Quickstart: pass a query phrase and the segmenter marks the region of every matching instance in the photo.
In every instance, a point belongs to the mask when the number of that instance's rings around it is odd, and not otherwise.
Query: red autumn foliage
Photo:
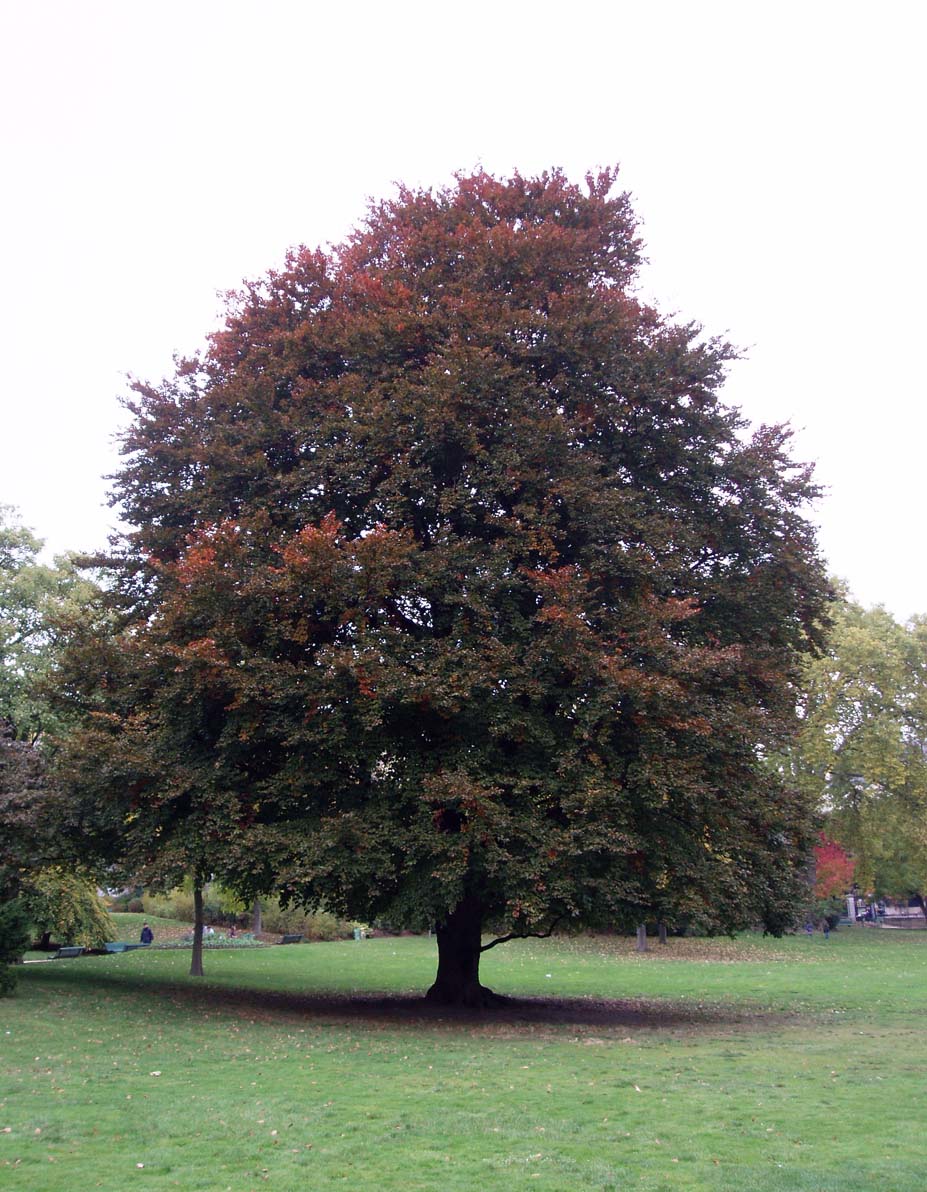
[[[821,831],[818,843],[813,850],[815,862],[816,874],[814,893],[817,898],[826,898],[845,893],[852,886],[855,868],[855,861],[837,842],[830,839]]]

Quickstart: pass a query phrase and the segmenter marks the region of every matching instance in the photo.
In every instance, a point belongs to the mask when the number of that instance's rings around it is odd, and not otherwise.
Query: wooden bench
[[[59,948],[55,954],[54,959],[73,958],[80,957],[83,953],[85,949],[81,946],[65,946]]]
[[[297,934],[284,934],[279,944],[295,944],[301,942],[303,938],[303,933]]]

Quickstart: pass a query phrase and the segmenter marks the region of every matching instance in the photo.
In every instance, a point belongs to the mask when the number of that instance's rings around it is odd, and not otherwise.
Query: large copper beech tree
[[[827,592],[805,507],[815,491],[807,470],[792,463],[785,430],[764,427],[751,436],[718,394],[730,348],[662,317],[632,293],[640,249],[630,205],[609,170],[574,186],[557,170],[537,178],[464,176],[440,192],[399,189],[336,251],[292,251],[283,267],[231,297],[227,319],[202,357],[183,363],[169,383],[137,386],[114,496],[130,528],[110,564],[122,607],[122,635],[72,677],[86,716],[69,759],[71,783],[102,803],[127,801],[126,833],[143,824],[149,850],[190,813],[190,832],[210,832],[209,862],[247,893],[268,888],[360,918],[437,928],[438,971],[431,998],[480,1005],[493,996],[479,982],[479,954],[503,938],[547,933],[556,927],[691,919],[719,932],[758,922],[779,930],[815,836],[806,805],[764,765],[764,753],[791,730],[797,666],[813,646]]]

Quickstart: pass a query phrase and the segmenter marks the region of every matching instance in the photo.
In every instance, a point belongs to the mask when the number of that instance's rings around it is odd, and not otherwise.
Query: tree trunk
[[[648,951],[647,935],[646,925],[642,923],[637,926],[637,939],[636,950],[639,952],[644,952]]]
[[[479,983],[479,967],[481,943],[482,908],[477,898],[465,897],[436,930],[438,950],[438,968],[435,981],[426,994],[426,999],[439,1005],[484,1008],[502,1000],[489,989]]]
[[[255,936],[262,932],[262,906],[259,898],[255,898],[252,907],[252,931]]]
[[[920,908],[925,920],[927,920],[927,904],[922,894],[918,893],[915,897],[915,899]]]
[[[663,945],[667,945],[667,931],[666,924],[661,921],[658,925],[658,931],[659,943]]]
[[[51,950],[51,931],[44,931],[42,934],[37,946],[38,950],[46,951]]]
[[[203,892],[201,882],[195,878],[193,887],[194,905],[194,928],[193,947],[190,972],[190,976],[204,976],[202,955],[203,947]]]

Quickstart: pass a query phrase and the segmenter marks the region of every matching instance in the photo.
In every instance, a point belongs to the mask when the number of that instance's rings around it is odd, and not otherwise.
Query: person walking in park
[[[152,929],[146,921],[141,929],[140,942],[144,945],[150,945],[153,941],[154,937]]]

